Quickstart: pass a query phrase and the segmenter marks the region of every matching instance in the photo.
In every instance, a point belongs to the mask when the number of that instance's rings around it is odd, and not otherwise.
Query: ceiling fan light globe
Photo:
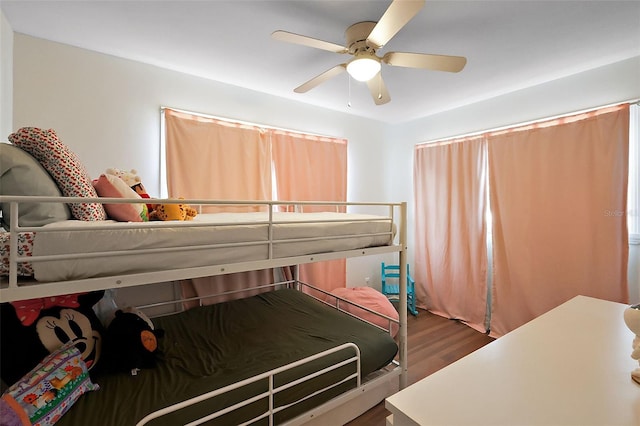
[[[368,58],[356,58],[350,62],[347,66],[347,72],[355,79],[362,82],[370,80],[372,78],[380,71],[381,67],[380,62],[374,59]]]

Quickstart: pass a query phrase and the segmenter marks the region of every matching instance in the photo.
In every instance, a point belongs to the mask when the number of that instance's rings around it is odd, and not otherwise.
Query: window
[[[346,201],[347,185],[347,139],[314,135],[221,119],[205,115],[165,108],[163,112],[163,168],[167,195],[173,197],[214,199],[219,200],[271,200],[276,195],[279,201]],[[338,260],[319,265],[303,265],[301,269],[302,280],[313,275],[313,283],[328,290],[346,285],[346,264],[344,260]],[[256,211],[260,206],[235,205],[231,206],[210,206],[202,213]]]
[[[161,192],[162,196],[193,198],[268,200],[277,196],[282,200],[313,200],[346,201],[347,143],[346,139],[314,135],[225,120],[199,114],[163,108],[162,121],[162,182],[166,185]]]
[[[472,327],[480,329],[484,312],[489,320],[491,334],[498,337],[577,294],[620,301],[627,298],[627,262],[626,249],[627,237],[638,233],[638,127],[630,129],[630,104],[622,104],[590,111],[498,130],[464,138],[416,146],[414,161],[414,188],[416,200],[416,284],[423,287],[422,296],[429,310],[468,322]],[[491,213],[484,208],[485,182],[489,186]],[[484,253],[485,234],[493,233],[486,243],[492,246]],[[630,160],[627,156],[628,130],[631,134]],[[484,300],[487,279],[491,280],[486,304]],[[488,152],[488,162],[482,159]],[[487,222],[495,226],[488,230]],[[489,169],[485,174],[481,165]]]

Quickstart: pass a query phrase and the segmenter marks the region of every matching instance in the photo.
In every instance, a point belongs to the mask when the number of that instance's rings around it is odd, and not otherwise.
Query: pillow
[[[24,424],[53,425],[68,411],[81,395],[89,391],[98,390],[99,386],[91,381],[86,366],[73,342],[69,342],[46,357],[31,371],[11,387],[2,395],[1,402],[2,411],[0,416],[11,424],[19,425]]]
[[[351,288],[337,288],[331,291],[332,294],[352,302],[368,308],[374,311],[392,318],[399,321],[399,314],[393,305],[387,298],[387,297],[378,291],[370,287],[353,287]],[[386,319],[371,313],[355,306],[347,304],[341,304],[344,310],[360,318],[377,325],[385,329],[389,329],[389,321]],[[391,334],[394,338],[399,329],[399,325],[395,323],[391,323]]]
[[[92,184],[100,197],[123,198],[132,198],[143,199],[132,189],[120,178],[116,176],[108,174],[102,174],[98,179],[93,181]],[[136,203],[134,204],[103,204],[107,214],[111,219],[124,222],[135,222],[148,221],[148,214],[146,204]]]
[[[75,153],[59,140],[55,131],[29,127],[24,127],[9,136],[9,140],[16,146],[21,148],[33,155],[55,180],[63,195],[71,197],[92,197],[97,198],[97,194],[93,186],[86,170]],[[97,203],[76,203],[70,205],[72,216],[79,220],[88,221],[106,220],[106,214],[102,205]]]
[[[41,196],[62,196],[61,192],[52,178],[36,159],[25,151],[15,146],[5,143],[0,143],[0,195]],[[70,211],[65,203],[26,203],[20,205],[18,221],[20,226],[42,226],[53,222],[71,219]],[[0,203],[3,219],[3,223],[7,229],[11,222],[10,209],[10,203]]]

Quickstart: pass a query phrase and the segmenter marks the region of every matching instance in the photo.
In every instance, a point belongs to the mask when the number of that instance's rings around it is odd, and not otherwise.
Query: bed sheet
[[[60,426],[86,425],[88,419],[100,419],[100,425],[132,425],[151,412],[182,400],[247,378],[347,342],[356,343],[361,351],[362,361],[361,368],[363,377],[389,364],[399,350],[394,340],[385,332],[328,306],[296,290],[282,289],[239,300],[196,308],[175,315],[154,319],[156,327],[165,330],[165,336],[159,340],[161,359],[155,368],[142,370],[137,375],[115,374],[98,376],[95,380],[101,389],[83,396],[61,420]],[[211,411],[248,398],[253,393],[263,391],[266,383],[260,383],[248,389],[228,392],[211,401],[155,421],[151,425],[167,425],[184,424]],[[277,417],[277,423],[292,418],[354,386],[353,380],[340,387],[311,399],[300,406],[283,411]],[[261,401],[240,413],[216,420],[214,424],[236,424],[266,410],[266,401]],[[297,385],[276,398],[276,405],[289,403],[313,391],[320,383]],[[348,357],[343,353],[337,353],[328,360],[318,360],[313,366],[316,370]],[[310,370],[306,368],[276,378],[276,382],[287,383]],[[330,375],[343,377],[353,372],[353,366],[344,366]],[[328,373],[318,377],[325,387],[330,378]]]

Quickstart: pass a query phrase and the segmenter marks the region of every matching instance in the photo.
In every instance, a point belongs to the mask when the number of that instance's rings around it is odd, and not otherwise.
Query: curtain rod
[[[480,130],[475,132],[426,141],[422,142],[418,142],[415,146],[430,145],[444,143],[459,139],[469,138],[487,133],[496,132],[512,128],[529,125],[545,121],[558,119],[575,115],[586,113],[600,109],[626,104],[640,106],[640,98],[636,98],[630,100],[622,101],[600,106],[590,108],[582,110],[565,113],[554,116],[536,119],[524,122],[493,128]]]
[[[159,108],[163,114],[165,109],[169,109],[183,113],[197,115],[207,118],[236,123],[243,125],[255,126],[261,128],[281,131],[324,138],[341,139],[346,139],[345,137],[326,135],[304,131],[273,126],[250,122],[226,117],[222,117],[204,113],[191,111],[172,107],[162,106]]]

